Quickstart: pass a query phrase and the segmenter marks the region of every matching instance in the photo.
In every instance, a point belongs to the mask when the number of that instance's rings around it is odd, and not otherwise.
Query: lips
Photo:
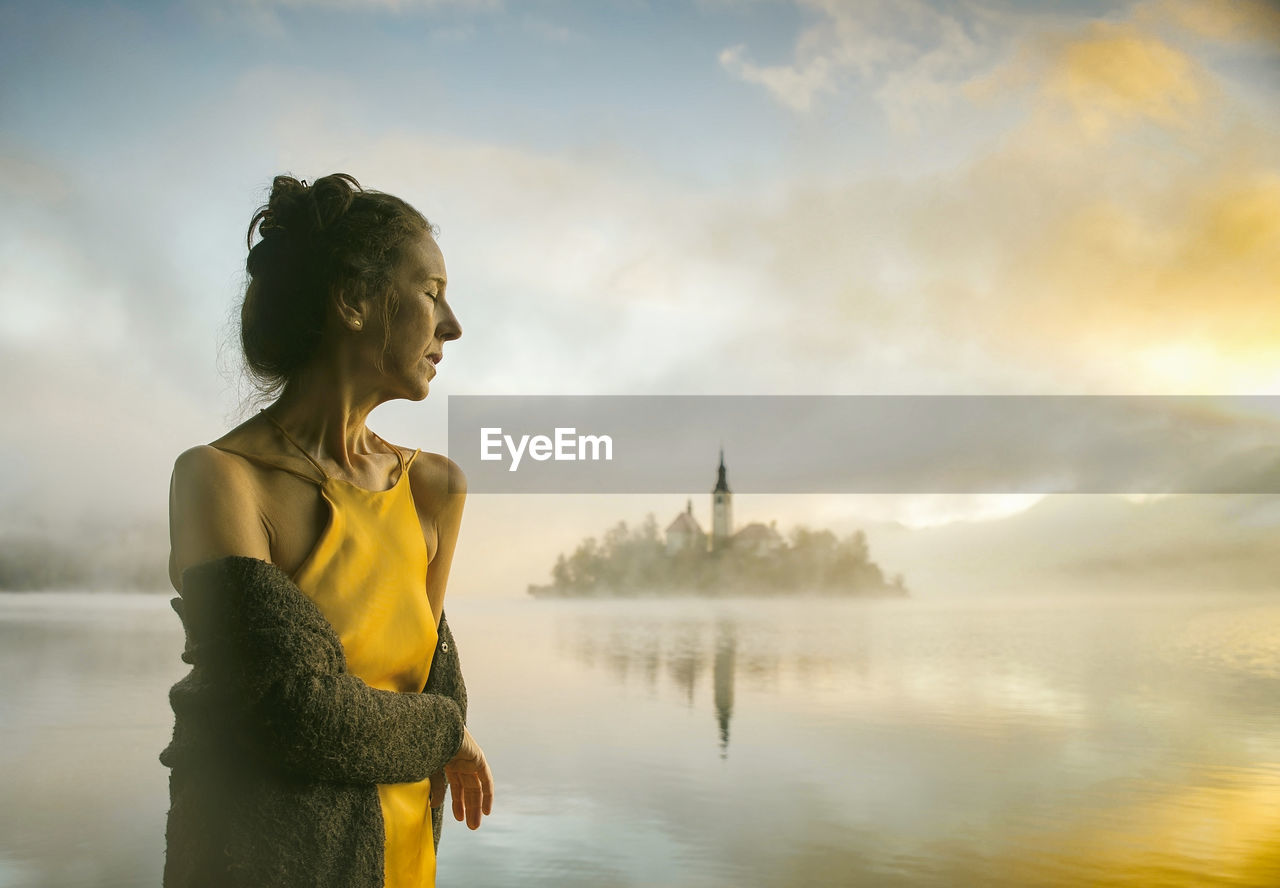
[[[438,365],[443,359],[442,353],[437,352],[435,353],[431,353],[427,355],[428,360],[434,365]]]

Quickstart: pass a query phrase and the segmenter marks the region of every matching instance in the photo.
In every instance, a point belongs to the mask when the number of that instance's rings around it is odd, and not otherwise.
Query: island
[[[608,598],[654,596],[774,596],[804,594],[856,597],[903,597],[909,595],[900,574],[887,579],[879,566],[871,560],[864,531],[859,530],[841,539],[830,530],[797,526],[784,538],[773,523],[752,522],[734,531],[732,517],[732,500],[722,449],[716,484],[711,493],[712,530],[708,535],[694,517],[691,498],[661,536],[652,512],[635,528],[620,520],[597,540],[594,536],[581,541],[570,555],[558,555],[548,584],[528,584],[528,594],[540,598]]]

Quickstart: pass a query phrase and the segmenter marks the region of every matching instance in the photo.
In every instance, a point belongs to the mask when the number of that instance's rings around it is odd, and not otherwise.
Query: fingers
[[[480,823],[479,799],[480,793],[478,782],[473,777],[469,776],[463,788],[464,806],[467,826],[471,829],[477,829]]]
[[[450,791],[452,798],[454,819],[460,822],[465,821],[470,829],[479,829],[482,817],[491,814],[493,795],[493,777],[486,760],[482,754],[465,771],[460,768],[453,770],[450,775]]]
[[[479,827],[482,815],[483,793],[479,776],[475,773],[469,773],[464,776],[461,786],[461,793],[457,793],[457,785],[455,784],[454,798],[455,802],[455,818],[461,821],[465,819],[467,826],[473,830]],[[460,815],[459,806],[463,809]]]
[[[483,814],[487,816],[491,813],[494,792],[493,787],[493,779],[492,774],[486,760],[482,758],[482,770],[480,771],[479,778],[481,792],[482,810]]]
[[[460,822],[464,820],[463,797],[461,786],[464,778],[460,775],[455,775],[450,784],[450,791],[452,799],[453,817]]]

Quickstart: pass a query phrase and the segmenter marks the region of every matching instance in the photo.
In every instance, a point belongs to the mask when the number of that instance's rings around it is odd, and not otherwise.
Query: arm
[[[231,737],[288,771],[309,778],[343,782],[396,782],[422,779],[448,762],[463,744],[462,713],[454,700],[438,694],[403,694],[371,688],[347,671],[340,640],[316,606],[278,567],[269,563],[269,544],[250,482],[235,459],[210,447],[189,450],[178,459],[171,488],[172,569],[182,570],[178,584],[182,597],[175,605],[188,633],[184,659],[196,667],[170,694],[179,721],[233,731]],[[192,733],[175,725],[175,739]]]
[[[467,711],[467,694],[456,644],[444,613],[442,612],[438,632],[438,642],[433,657],[431,669],[422,693],[439,694],[452,698],[458,706],[465,722]]]
[[[262,699],[260,709],[264,743],[283,768],[300,776],[334,782],[391,783],[418,781],[442,769],[461,749],[465,730],[461,713],[451,698],[430,694],[403,694],[370,688],[356,677],[346,673],[335,675],[302,674],[278,680]]]
[[[182,609],[195,673],[218,701],[235,700],[235,710],[227,714],[228,723],[241,722],[239,738],[251,752],[297,777],[334,782],[385,783],[421,780],[445,766],[461,749],[465,733],[461,711],[451,698],[437,694],[406,694],[372,688],[347,671],[340,640],[316,606],[278,567],[258,559],[231,556],[196,565],[184,571]],[[182,713],[184,700],[174,699],[175,712]]]
[[[432,528],[437,544],[429,564],[426,592],[433,609],[439,606],[438,638],[424,692],[442,694],[451,698],[458,704],[465,722],[467,711],[467,699],[457,648],[443,609],[443,601],[458,537],[466,496],[466,479],[463,471],[451,458],[427,453],[430,458],[414,466],[418,474],[413,478],[415,501],[419,506],[420,517]]]
[[[440,617],[439,640],[435,642],[435,653],[431,662],[431,672],[426,679],[426,686],[421,690],[426,694],[442,694],[455,702],[462,714],[462,723],[467,724],[467,688],[462,679],[462,666],[458,657],[458,650],[442,610]],[[440,852],[440,833],[444,828],[444,771],[431,773],[431,839],[435,844],[435,851]]]
[[[226,555],[240,555],[270,561],[270,540],[252,479],[238,458],[208,445],[200,445],[184,452],[175,460],[170,487],[169,520],[171,547],[169,569],[171,581],[177,591],[181,592],[183,572],[188,566]]]
[[[443,616],[444,601],[466,500],[466,477],[460,466],[448,457],[437,454],[423,454],[424,458],[417,461],[411,469],[411,482],[420,522],[423,526],[429,551],[431,551],[425,590],[438,624]]]
[[[438,457],[435,462],[437,483],[427,491],[437,495],[430,502],[428,514],[436,517],[432,523],[439,543],[429,571],[428,592],[434,609],[438,609],[443,621],[443,597],[460,525],[466,490],[466,480],[461,467],[446,457]],[[477,830],[483,817],[491,813],[493,794],[493,778],[484,753],[468,732],[464,731],[464,743],[458,755],[446,765],[445,771],[449,781],[455,819],[466,822],[469,828]],[[458,665],[454,659],[451,669],[458,679],[452,686],[452,692],[465,694]],[[436,803],[444,801],[442,793],[438,798],[433,790],[433,828],[437,826]],[[450,651],[454,647],[450,637],[448,644]],[[439,830],[434,830],[438,845]],[[446,668],[440,680],[449,672]]]
[[[415,502],[419,503],[424,523],[433,528],[437,546],[429,567],[427,593],[431,602],[440,602],[440,614],[437,643],[430,672],[423,690],[427,693],[440,693],[453,699],[459,707],[465,723],[467,712],[467,696],[456,645],[443,609],[446,586],[465,504],[466,482],[465,474],[456,462],[446,457],[431,454],[416,466],[415,489]],[[438,851],[443,821],[442,808],[445,798],[445,775],[442,771],[431,774],[432,786],[431,810],[434,843]]]
[[[441,694],[453,700],[458,706],[465,724],[467,709],[467,695],[455,642],[443,611],[437,633],[439,637],[430,672],[423,692]],[[432,787],[431,811],[434,846],[437,852],[442,831],[445,776],[441,771],[431,773]]]

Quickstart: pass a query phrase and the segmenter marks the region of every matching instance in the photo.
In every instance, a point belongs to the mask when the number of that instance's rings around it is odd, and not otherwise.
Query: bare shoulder
[[[175,588],[180,588],[182,571],[193,564],[228,555],[241,555],[269,560],[269,546],[253,474],[244,459],[209,445],[198,445],[180,453],[175,461],[170,485],[170,531],[171,543],[170,576]]]
[[[411,480],[425,491],[430,491],[438,495],[466,495],[466,477],[461,467],[453,460],[445,455],[423,450],[410,468]]]
[[[253,481],[247,464],[243,458],[211,446],[201,444],[183,451],[175,460],[171,485],[171,508],[176,506],[183,512],[199,512],[211,507],[224,508],[238,504],[244,506],[253,493]]]
[[[414,460],[409,469],[411,488],[420,513],[434,521],[449,512],[460,512],[466,496],[466,476],[460,466],[446,455],[423,451]]]
[[[427,592],[438,622],[443,612],[443,602],[455,547],[459,536],[466,496],[466,475],[458,464],[445,455],[429,452],[421,452],[410,468],[411,488],[427,542],[429,564]]]

